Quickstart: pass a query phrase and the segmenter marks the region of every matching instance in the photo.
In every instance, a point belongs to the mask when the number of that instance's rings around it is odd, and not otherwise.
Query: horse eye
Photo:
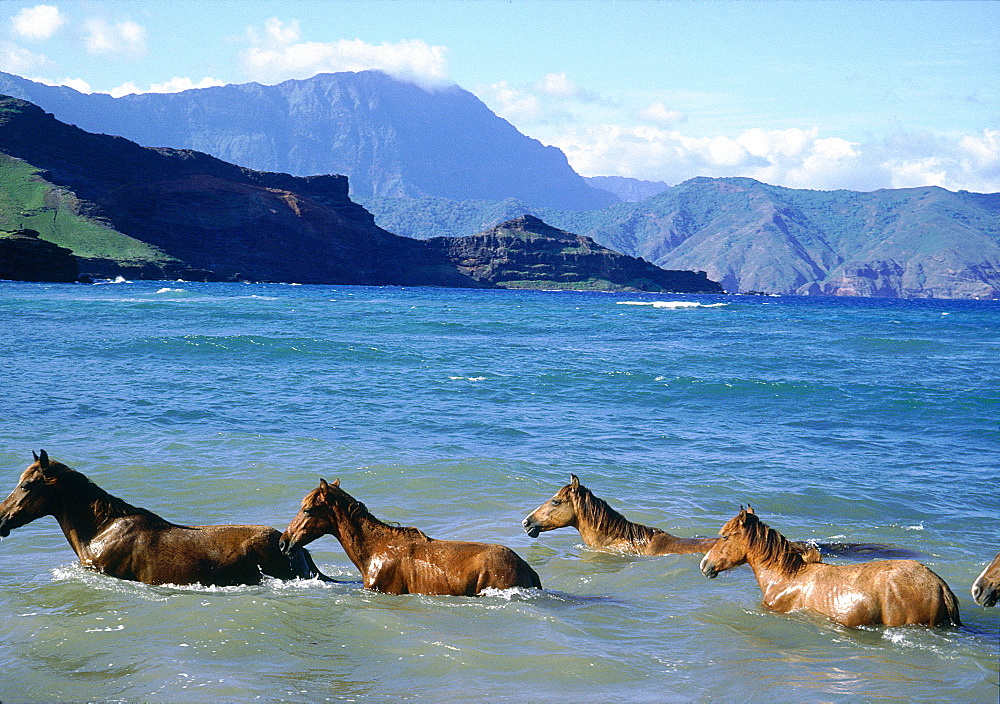
[[[561,504],[562,502],[562,500],[557,499],[553,499],[552,498],[551,503],[553,506],[557,506]]]
[[[309,507],[307,508],[303,508],[302,511],[305,515],[309,516],[313,516],[315,513],[315,509],[311,508],[313,507]]]

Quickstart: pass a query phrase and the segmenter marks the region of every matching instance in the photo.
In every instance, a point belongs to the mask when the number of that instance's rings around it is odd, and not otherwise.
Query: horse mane
[[[801,551],[776,530],[763,523],[754,513],[748,513],[744,511],[740,515],[744,518],[743,530],[748,542],[748,551],[753,551],[767,566],[776,568],[788,575],[792,575],[800,571],[806,564]]]
[[[595,529],[613,538],[627,541],[635,545],[645,545],[657,535],[665,533],[662,530],[629,521],[605,501],[595,495],[583,485],[579,485],[577,491],[573,492],[577,499],[577,509],[584,519],[590,522]]]
[[[132,505],[104,490],[82,473],[59,462],[51,462],[44,471],[46,479],[55,481],[59,487],[93,507],[96,520],[100,523],[127,516],[141,515],[158,522],[168,523],[165,519],[146,509]]]
[[[347,516],[353,519],[364,519],[373,523],[379,528],[414,539],[429,541],[429,537],[420,530],[414,527],[405,527],[388,523],[380,519],[370,512],[366,505],[338,487],[340,493],[344,498],[339,502],[345,505],[345,511]],[[328,492],[327,496],[322,498],[327,499],[332,492]]]

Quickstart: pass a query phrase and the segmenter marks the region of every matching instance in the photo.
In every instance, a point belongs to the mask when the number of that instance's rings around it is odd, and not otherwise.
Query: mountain
[[[475,95],[456,86],[428,90],[374,70],[355,73],[321,74],[306,80],[290,80],[271,87],[255,83],[187,90],[179,93],[128,95],[117,98],[104,94],[84,94],[67,87],[49,86],[0,72],[0,93],[24,99],[85,130],[122,136],[144,146],[194,149],[251,169],[300,175],[341,174],[347,176],[356,197],[441,197],[454,200],[514,198],[534,206],[571,210],[607,207],[618,200],[612,193],[592,187],[570,167],[562,152],[519,133],[512,125],[494,114]]]
[[[534,216],[525,215],[506,222],[472,236],[431,238],[427,243],[452,261],[462,273],[477,281],[503,288],[569,288],[576,289],[662,291],[690,293],[722,293],[722,287],[707,278],[704,272],[682,271],[666,271],[643,260],[620,254],[595,243],[591,238],[570,233],[550,226]]]
[[[199,279],[383,285],[424,285],[487,288],[508,287],[528,278],[534,287],[632,290],[719,290],[701,274],[666,271],[594,244],[591,239],[555,230],[532,218],[524,218],[519,234],[495,239],[495,249],[467,238],[456,242],[417,240],[393,234],[376,226],[371,214],[349,198],[346,176],[296,177],[279,173],[253,171],[196,151],[142,147],[121,137],[93,134],[63,123],[26,101],[0,97],[0,230],[18,230],[0,237],[0,279],[72,281],[80,269],[85,275]],[[531,272],[513,278],[510,272]]]
[[[920,298],[1000,298],[1000,194],[955,193],[936,187],[882,190],[871,192],[798,190],[769,185],[747,178],[694,178],[638,203],[622,203],[597,211],[577,212],[529,207],[521,203],[451,202],[439,199],[370,199],[364,203],[381,225],[412,237],[468,234],[488,226],[516,209],[539,217],[551,225],[587,236],[616,251],[642,258],[663,268],[703,271],[731,292],[761,292],[792,295],[833,295]]]
[[[591,185],[614,194],[622,201],[629,202],[637,202],[659,194],[668,189],[670,185],[661,181],[647,181],[633,178],[614,176],[599,176],[597,177],[586,177],[586,181]]]
[[[145,278],[227,278],[285,282],[477,286],[420,242],[391,234],[375,226],[369,213],[349,199],[347,179],[341,176],[298,177],[245,169],[195,151],[145,148],[123,138],[90,133],[58,121],[32,104],[12,98],[0,98],[0,227],[33,229],[44,239],[72,250],[80,260],[83,273],[101,275],[121,274]]]

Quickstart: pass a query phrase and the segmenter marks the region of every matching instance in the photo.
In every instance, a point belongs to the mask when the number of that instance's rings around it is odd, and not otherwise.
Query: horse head
[[[740,513],[725,524],[719,532],[720,537],[716,543],[705,555],[700,564],[700,568],[703,574],[710,578],[715,578],[719,573],[746,563],[749,544],[747,534],[759,521],[752,508],[748,506],[745,510],[741,507]]]
[[[55,489],[56,478],[52,470],[63,467],[60,463],[51,463],[45,450],[41,450],[39,455],[33,452],[34,461],[21,475],[17,485],[7,498],[0,505],[0,537],[7,537],[11,531],[40,517],[54,513],[54,503],[57,497]]]
[[[564,527],[577,525],[577,514],[575,497],[579,497],[581,486],[578,478],[575,474],[571,474],[571,483],[564,486],[550,499],[537,508],[522,521],[525,532],[534,539],[541,532]]]
[[[321,478],[319,486],[304,497],[300,509],[280,538],[279,545],[282,551],[289,555],[294,549],[303,546],[323,535],[331,532],[335,534],[338,529],[334,509],[339,500],[348,496],[340,487],[339,478],[330,483]]]

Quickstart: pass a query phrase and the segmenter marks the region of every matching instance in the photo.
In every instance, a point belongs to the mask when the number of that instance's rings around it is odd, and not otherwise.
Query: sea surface
[[[0,697],[1,701],[266,702],[998,702],[1000,611],[974,605],[969,585],[1000,548],[1000,302],[973,302],[143,282],[55,285],[0,282],[0,496],[5,496],[38,449],[83,472],[110,493],[184,524],[257,523],[284,529],[319,478],[336,479],[377,516],[443,538],[495,542],[512,547],[537,570],[546,589],[502,591],[479,597],[390,596],[367,591],[336,539],[328,535],[310,545],[319,567],[343,583],[302,580],[233,588],[146,586],[82,570],[53,518],[43,517],[0,541]],[[632,557],[589,549],[571,527],[528,538],[519,522],[573,474],[628,518],[682,536],[710,536],[749,502],[767,524],[800,541],[881,543],[911,550],[949,583],[959,599],[964,628],[845,628],[808,613],[781,615],[763,610],[753,573],[744,566],[710,581],[699,573],[699,556]]]

